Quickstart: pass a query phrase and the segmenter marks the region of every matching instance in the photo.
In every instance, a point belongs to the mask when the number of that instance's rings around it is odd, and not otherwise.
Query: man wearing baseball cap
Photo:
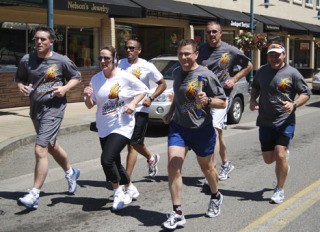
[[[252,85],[250,104],[250,110],[258,110],[257,125],[259,128],[259,137],[263,159],[266,164],[271,164],[275,162],[276,184],[273,195],[271,198],[271,203],[281,204],[284,199],[284,186],[289,170],[288,160],[289,150],[289,145],[294,135],[296,121],[295,118],[295,112],[296,108],[303,105],[309,100],[311,93],[303,77],[298,70],[285,63],[286,51],[285,47],[280,43],[276,42],[271,44],[268,48],[267,55],[268,64],[262,66],[256,73]]]

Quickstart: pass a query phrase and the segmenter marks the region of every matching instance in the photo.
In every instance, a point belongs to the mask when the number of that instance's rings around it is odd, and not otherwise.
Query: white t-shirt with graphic
[[[138,58],[138,62],[133,64],[129,63],[127,58],[120,60],[118,66],[120,69],[132,74],[138,79],[144,83],[149,89],[150,87],[150,80],[156,83],[161,80],[163,76],[153,64],[141,58]],[[144,112],[148,113],[149,111],[149,107],[145,107],[142,105],[143,99],[137,106],[136,112]]]
[[[93,92],[91,99],[97,104],[96,121],[99,137],[103,138],[112,133],[120,134],[130,139],[132,135],[135,123],[134,114],[128,114],[124,113],[126,105],[130,103],[136,95],[143,93],[146,94],[149,89],[139,80],[128,73],[118,69],[116,75],[107,79],[102,71],[93,76],[91,81]]]

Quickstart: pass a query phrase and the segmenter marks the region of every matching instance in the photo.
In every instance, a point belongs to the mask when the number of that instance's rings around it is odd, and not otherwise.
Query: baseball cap
[[[284,53],[285,51],[285,50],[284,46],[283,46],[279,44],[271,44],[268,48],[267,54],[268,53],[273,52],[280,53]]]

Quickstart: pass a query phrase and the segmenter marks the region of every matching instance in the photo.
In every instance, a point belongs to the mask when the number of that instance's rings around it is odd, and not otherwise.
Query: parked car
[[[162,122],[162,118],[168,111],[170,107],[173,97],[173,83],[172,72],[179,64],[178,60],[176,56],[160,56],[150,60],[158,69],[162,73],[167,84],[167,89],[159,96],[155,99],[150,107],[149,114],[149,118],[150,122]],[[246,78],[242,78],[241,80],[236,83],[231,94],[232,100],[228,112],[227,120],[228,118],[228,124],[238,124],[240,121],[244,110],[244,106],[249,102],[249,91],[248,93],[249,86]],[[156,88],[152,83],[151,88]],[[150,91],[154,93],[154,89]]]
[[[315,94],[320,92],[320,72],[318,72],[314,74],[312,80],[312,92],[315,93]]]

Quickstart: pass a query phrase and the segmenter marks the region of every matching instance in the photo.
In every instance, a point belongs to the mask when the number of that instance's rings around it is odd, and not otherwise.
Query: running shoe
[[[18,205],[21,205],[29,209],[36,209],[38,208],[39,198],[39,193],[36,192],[32,190],[30,190],[28,194],[25,195],[25,196],[18,199]]]
[[[282,203],[283,202],[285,197],[284,196],[284,190],[278,187],[276,187],[274,191],[274,193],[272,197],[271,198],[271,202],[278,204]]]
[[[126,193],[128,193],[132,199],[133,200],[137,200],[137,198],[138,198],[140,194],[136,187],[131,183],[127,189],[126,188]]]
[[[179,226],[180,227],[187,223],[186,222],[185,218],[183,214],[181,215],[178,214],[174,211],[172,211],[168,217],[168,219],[161,225],[165,228],[170,230],[174,230],[175,229]]]
[[[68,183],[68,191],[70,194],[74,194],[76,192],[77,188],[77,179],[79,178],[80,174],[80,170],[78,169],[72,168],[72,172],[73,171],[71,175],[67,175],[66,173],[65,177]]]
[[[221,167],[219,173],[219,180],[223,181],[228,179],[229,174],[234,170],[234,165],[232,165],[232,164],[229,160],[225,165],[221,165]]]
[[[160,157],[158,154],[153,154],[152,157],[153,155],[153,159],[152,163],[151,161],[148,161],[148,172],[149,176],[154,177],[156,174],[157,176],[158,170],[157,165],[159,161]]]
[[[220,213],[220,207],[223,202],[224,197],[223,196],[220,192],[220,197],[219,201],[218,199],[210,199],[209,205],[208,208],[206,215],[211,218],[217,217]]]
[[[119,210],[123,208],[125,203],[124,204],[125,200],[125,196],[126,197],[124,192],[122,188],[121,187],[119,188],[114,190],[113,201],[113,207],[112,205],[113,210]]]

